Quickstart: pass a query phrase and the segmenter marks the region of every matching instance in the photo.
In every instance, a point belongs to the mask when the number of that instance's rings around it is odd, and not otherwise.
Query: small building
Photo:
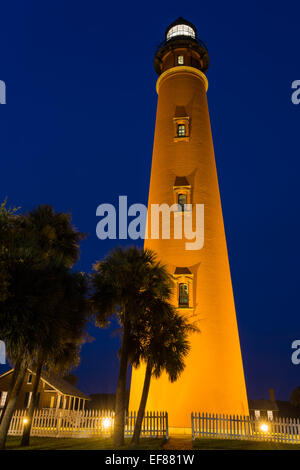
[[[249,410],[250,416],[256,419],[266,419],[270,421],[271,421],[275,420],[278,416],[278,405],[270,400],[262,399],[258,399],[256,400],[249,400]]]
[[[257,419],[265,419],[271,421],[275,420],[279,415],[279,409],[275,399],[274,389],[270,389],[269,392],[270,396],[270,400],[264,399],[249,399],[249,409],[250,417]]]
[[[42,373],[38,389],[38,395],[37,399],[38,403],[37,407],[40,409],[44,408],[75,410],[81,410],[85,409],[86,401],[91,399],[89,397],[62,378],[52,373]],[[28,369],[25,376],[21,391],[16,404],[16,409],[21,409],[28,408],[31,400],[35,374],[32,370]],[[0,376],[0,410],[4,407],[7,395],[13,374],[14,369],[11,369]]]

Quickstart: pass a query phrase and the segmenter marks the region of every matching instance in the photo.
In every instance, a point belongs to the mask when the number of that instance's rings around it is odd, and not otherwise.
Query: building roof
[[[252,410],[267,410],[278,411],[278,406],[277,406],[276,402],[269,400],[264,399],[260,399],[254,400],[256,399],[252,400],[249,400],[249,409]]]
[[[54,388],[59,392],[65,395],[68,395],[86,399],[90,399],[89,397],[74,386],[62,378],[52,373],[42,373],[41,379]]]

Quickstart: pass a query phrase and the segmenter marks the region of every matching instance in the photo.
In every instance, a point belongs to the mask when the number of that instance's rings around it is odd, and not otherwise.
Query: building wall
[[[74,396],[68,396],[61,394],[55,390],[51,391],[51,386],[40,380],[38,388],[38,393],[40,393],[38,408],[56,408],[58,399],[62,396],[62,401],[60,407],[61,409],[65,403],[66,410],[70,406],[71,411],[74,404],[74,410],[83,409],[85,408],[85,400],[79,398]],[[33,385],[35,374],[32,374],[32,382],[28,383],[30,372],[27,371],[22,388],[16,403],[16,409],[24,409],[25,403],[26,393],[29,393],[33,391]],[[0,378],[0,398],[2,392],[7,392],[9,389],[13,374],[12,372]],[[52,397],[53,399],[52,404],[51,401]]]
[[[269,420],[268,412],[268,410],[263,409],[264,410],[259,410],[259,416],[257,416],[254,409],[250,409],[249,411],[251,419],[258,419],[262,421],[263,420]],[[276,420],[279,416],[279,414],[278,410],[269,410],[270,413],[271,411],[272,413],[272,420]]]
[[[45,392],[44,382],[40,381],[38,389],[38,393],[40,393],[40,397],[39,404],[38,408],[49,408],[50,406],[51,397],[54,397],[56,403],[57,396],[57,392],[53,391],[54,392]],[[26,392],[32,392],[33,388],[34,375],[33,375],[31,384],[28,384],[28,378],[30,374],[28,371],[25,376],[24,382],[19,396],[16,405],[16,409],[23,409],[24,407]],[[8,391],[12,379],[13,373],[10,373],[0,379],[0,392]]]
[[[171,225],[171,239],[149,239],[145,241],[145,247],[154,250],[163,264],[167,265],[172,274],[176,267],[187,267],[193,275],[192,301],[193,308],[181,312],[193,321],[197,320],[200,333],[190,334],[191,349],[186,361],[186,367],[177,382],[171,384],[164,373],[160,379],[152,378],[147,406],[148,410],[168,410],[170,427],[190,427],[191,412],[199,411],[213,413],[248,415],[248,406],[231,279],[223,220],[206,93],[205,83],[198,70],[184,67],[175,67],[159,77],[158,101],[148,207],[150,212],[150,205],[166,203],[170,206],[174,203],[174,185],[176,177],[185,177],[191,186],[191,203],[196,204],[204,204],[204,245],[202,249],[186,251],[185,243],[189,240],[174,239]],[[133,369],[129,410],[138,410],[144,380],[145,368]],[[181,141],[174,140],[174,119],[179,112],[190,118],[190,139]],[[148,211],[148,229],[151,220]],[[178,299],[174,299],[174,304],[178,307]],[[195,221],[195,207],[192,214]]]

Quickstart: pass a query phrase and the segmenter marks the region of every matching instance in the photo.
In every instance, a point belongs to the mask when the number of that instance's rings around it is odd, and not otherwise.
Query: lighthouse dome
[[[166,39],[167,41],[174,38],[174,37],[183,36],[187,36],[194,39],[196,38],[197,32],[195,27],[193,24],[181,17],[180,17],[175,21],[169,25],[166,31]]]
[[[209,58],[206,45],[198,37],[196,27],[190,22],[181,17],[178,18],[178,19],[169,25],[165,32],[165,39],[158,47],[155,53],[154,64],[155,71],[160,75],[166,70],[175,66],[182,65],[200,69],[204,74],[207,70],[209,65]]]

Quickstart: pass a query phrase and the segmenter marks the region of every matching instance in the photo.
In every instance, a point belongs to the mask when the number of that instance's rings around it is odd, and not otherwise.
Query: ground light
[[[269,428],[269,426],[267,424],[263,423],[262,425],[261,423],[260,430],[264,432],[268,432]]]
[[[102,422],[103,428],[106,429],[110,428],[112,425],[112,420],[109,418],[105,418]]]

